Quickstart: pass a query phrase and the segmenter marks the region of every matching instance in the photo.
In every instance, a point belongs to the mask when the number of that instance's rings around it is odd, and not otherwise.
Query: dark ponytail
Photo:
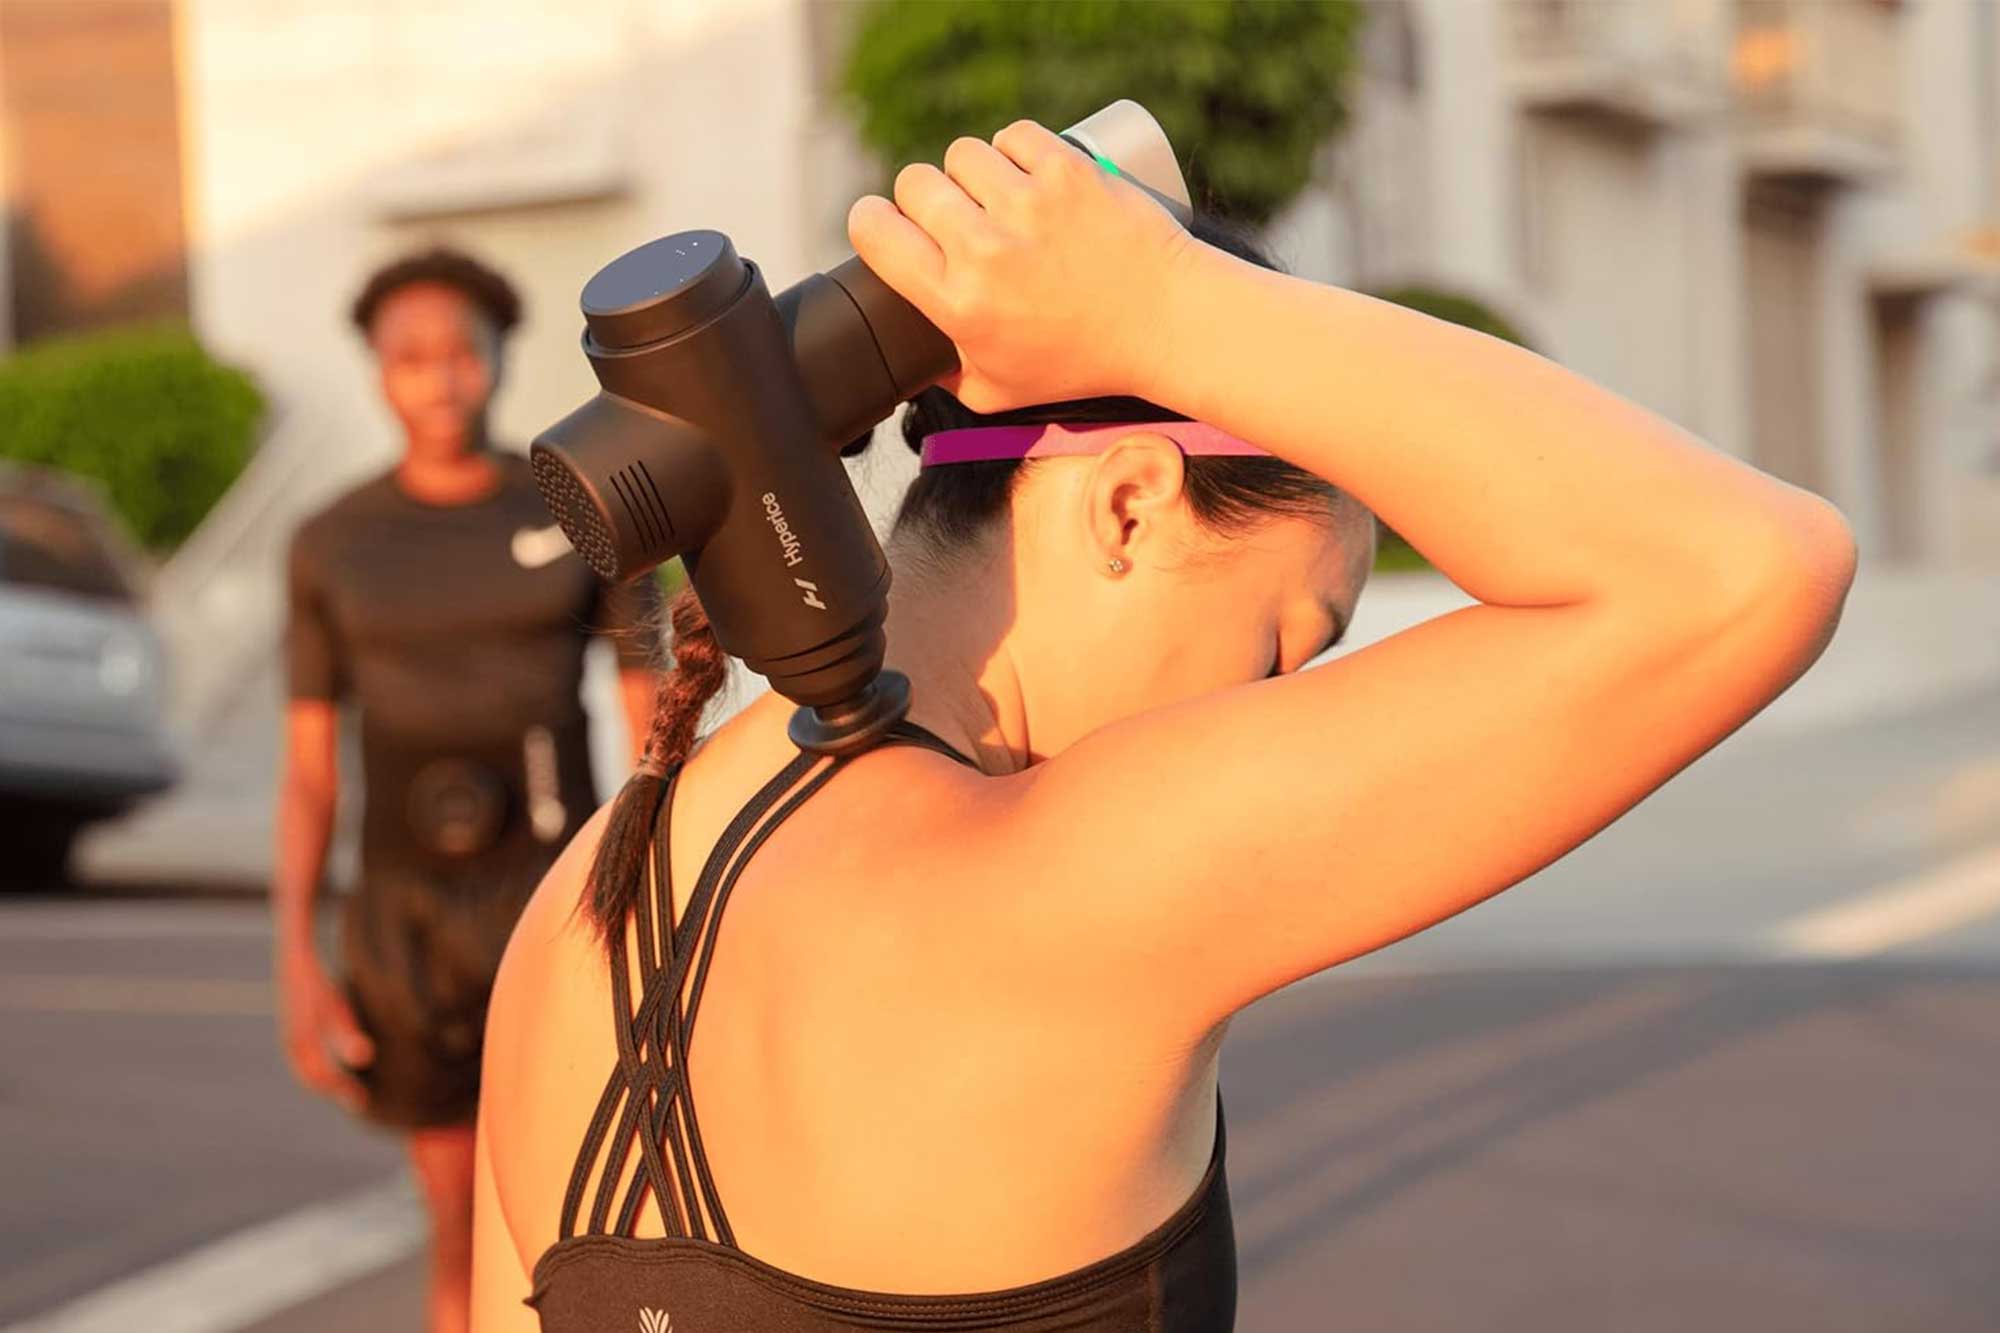
[[[726,680],[728,658],[712,631],[704,609],[691,585],[683,588],[670,606],[674,667],[661,681],[645,749],[635,771],[614,800],[586,885],[585,901],[588,918],[607,940],[622,929],[646,884],[648,856],[670,774],[684,762],[693,749],[703,714]]]

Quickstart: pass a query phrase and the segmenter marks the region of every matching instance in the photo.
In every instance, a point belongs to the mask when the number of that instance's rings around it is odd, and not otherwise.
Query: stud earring
[[[1108,570],[1114,574],[1123,574],[1128,567],[1126,561],[1119,557],[1113,557],[1107,563]]]

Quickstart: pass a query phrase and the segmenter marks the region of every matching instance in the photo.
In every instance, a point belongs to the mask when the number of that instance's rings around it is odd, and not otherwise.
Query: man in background
[[[486,1000],[517,912],[557,854],[597,804],[579,689],[589,635],[608,632],[616,645],[633,754],[642,748],[655,694],[651,584],[608,589],[569,548],[534,489],[526,460],[491,447],[487,409],[501,375],[503,342],[520,317],[519,299],[505,278],[465,254],[438,248],[391,263],[367,280],[351,311],[375,358],[381,392],[404,436],[401,461],[305,521],[290,548],[286,753],[279,802],[274,919],[284,1050],[299,1080],[369,1120],[403,1133],[432,1221],[431,1329],[459,1333],[467,1326],[475,1114]],[[338,709],[345,704],[359,714],[363,800],[360,886],[342,921],[339,980],[318,953],[314,911],[336,814]]]

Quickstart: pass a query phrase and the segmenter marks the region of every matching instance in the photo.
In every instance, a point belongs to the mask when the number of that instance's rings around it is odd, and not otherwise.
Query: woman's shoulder
[[[519,989],[534,990],[536,981],[554,961],[580,949],[598,948],[598,936],[587,913],[585,896],[591,866],[613,805],[605,803],[585,822],[544,876],[522,910],[510,939],[495,981],[494,1008],[497,1012],[507,992]]]
[[[609,811],[606,806],[586,823],[548,872],[518,918],[495,979],[486,1021],[479,1115],[493,1180],[509,1235],[525,1270],[555,1236],[568,1173],[589,1117],[587,1099],[594,1100],[615,1059],[609,1000],[609,975],[605,949],[583,908],[589,868]]]
[[[537,1047],[552,1033],[561,1033],[582,1013],[581,998],[609,985],[602,940],[585,910],[589,871],[611,807],[606,804],[586,822],[545,875],[518,917],[495,978],[488,1009],[483,1083],[488,1087],[511,1088],[520,1069],[533,1067]]]
[[[981,820],[980,789],[1006,785],[916,745],[895,745],[864,757],[790,815],[794,835],[773,840],[759,860],[809,861],[816,881],[845,873],[882,890],[899,881],[930,885],[942,859],[960,860]],[[602,930],[590,911],[590,873],[613,808],[607,803],[585,824],[554,864],[520,915],[496,980],[488,1023],[488,1072],[506,1079],[514,1056],[536,1057],[527,1047],[562,1032],[564,1023],[608,1020],[609,966]],[[790,706],[773,696],[758,700],[712,735],[680,772],[670,792],[674,882],[692,884],[718,838],[763,785],[798,755],[783,733]]]

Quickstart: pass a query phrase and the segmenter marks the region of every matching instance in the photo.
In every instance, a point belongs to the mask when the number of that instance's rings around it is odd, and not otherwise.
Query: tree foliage
[[[151,549],[170,548],[186,537],[241,472],[249,458],[264,410],[263,396],[247,374],[214,361],[187,331],[175,327],[118,331],[37,343],[0,362],[0,457],[52,467],[99,482],[135,538]]]
[[[841,85],[857,107],[862,138],[893,168],[914,161],[938,162],[951,140],[963,134],[990,135],[1020,116],[1060,129],[1119,97],[1134,98],[1155,114],[1177,149],[1197,201],[1254,224],[1266,222],[1307,185],[1318,149],[1345,119],[1344,93],[1363,16],[1357,0],[873,0],[859,22]]]

